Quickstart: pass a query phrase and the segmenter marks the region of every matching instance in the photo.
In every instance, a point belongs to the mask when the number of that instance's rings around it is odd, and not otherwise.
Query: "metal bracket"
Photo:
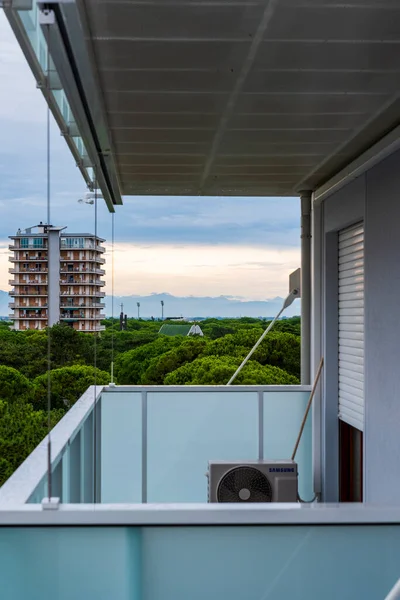
[[[47,497],[42,500],[42,509],[45,510],[58,510],[60,506],[60,498],[56,497],[47,498],[49,497]]]
[[[53,10],[51,9],[41,7],[40,9],[39,16],[39,24],[42,25],[54,25],[55,23],[55,14]]]

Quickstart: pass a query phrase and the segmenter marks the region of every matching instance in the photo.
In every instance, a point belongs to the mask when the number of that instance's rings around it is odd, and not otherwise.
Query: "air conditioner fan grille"
[[[218,502],[272,502],[272,488],[270,483],[266,476],[257,468],[246,466],[240,466],[232,469],[223,476],[218,486],[217,493],[217,498]]]

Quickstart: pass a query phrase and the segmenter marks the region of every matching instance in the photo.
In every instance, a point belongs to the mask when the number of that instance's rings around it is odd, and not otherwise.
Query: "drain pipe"
[[[311,382],[311,206],[312,192],[309,190],[300,191],[301,209],[301,385],[309,385]]]

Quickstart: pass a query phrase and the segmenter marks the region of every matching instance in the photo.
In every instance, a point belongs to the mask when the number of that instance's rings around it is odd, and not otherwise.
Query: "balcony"
[[[26,256],[13,257],[9,257],[9,261],[14,263],[15,262],[26,262],[31,261],[42,262],[46,261],[47,263],[47,257],[48,256],[44,257],[43,256],[39,257],[35,255],[36,256],[30,256],[26,257]]]
[[[37,315],[39,314],[21,314],[20,312],[19,316],[13,316],[14,320],[32,320],[36,321],[37,320],[47,320],[48,316],[46,312],[46,314]]]
[[[26,286],[33,285],[37,286],[38,285],[47,285],[47,280],[34,280],[26,281],[22,279],[18,279],[20,280],[9,280],[9,285],[16,286]]]
[[[0,490],[0,524],[4,549],[2,556],[2,583],[9,597],[15,599],[56,597],[112,600],[201,600],[205,598],[302,600],[317,599],[384,598],[399,577],[397,552],[400,539],[400,510],[355,505],[347,506],[284,504],[208,504],[206,472],[209,459],[246,460],[262,457],[279,458],[290,456],[310,390],[304,387],[156,387],[91,387],[52,431],[52,493],[63,501],[58,510],[44,510],[40,504],[47,491],[47,440],[43,441]],[[309,499],[312,495],[311,423],[307,423],[298,454],[300,494]]]
[[[77,310],[81,309],[100,308],[104,308],[106,304],[102,303],[83,302],[83,303],[68,304],[60,303],[60,308],[64,309],[65,310]],[[101,318],[106,318],[102,316]]]
[[[8,271],[11,274],[13,274],[40,273],[47,273],[49,269],[45,268],[34,268],[26,269],[18,268],[20,269],[13,267],[15,268],[9,268]]]
[[[60,294],[61,296],[74,297],[103,297],[105,296],[105,292],[87,292],[83,290],[79,291],[73,292],[64,291],[61,291]],[[82,286],[85,284],[81,284]],[[67,284],[62,284],[65,285]]]
[[[9,250],[12,251],[17,251],[42,250],[46,250],[47,252],[47,245],[25,245],[27,246],[13,244],[9,244]]]
[[[63,262],[68,262],[72,263],[76,262],[81,263],[96,263],[103,264],[105,263],[105,259],[100,257],[80,258],[74,258],[73,255],[66,255],[61,253],[60,261]]]
[[[106,503],[207,503],[207,480],[205,474],[209,460],[222,460],[243,461],[261,458],[278,459],[287,458],[291,455],[309,395],[309,388],[297,386],[211,386],[207,387],[181,386],[167,387],[163,386],[141,387],[119,386],[98,389],[96,400],[96,416],[98,420],[97,461],[99,471],[98,502]],[[52,457],[54,492],[64,502],[83,503],[92,501],[92,467],[89,459],[93,443],[94,388],[90,388],[73,407],[53,431],[53,453]],[[47,478],[46,461],[40,445],[0,490],[0,501],[8,489],[23,503],[39,503],[44,496]],[[296,459],[299,466],[299,493],[302,498],[309,499],[313,496],[311,446],[311,424],[308,420]],[[69,478],[65,477],[69,468]]]
[[[69,285],[90,286],[102,286],[106,284],[103,281],[90,279],[83,277],[79,278],[77,278],[71,281],[67,279],[60,279],[60,284],[63,285]]]
[[[47,297],[48,295],[46,291],[40,292],[36,292],[32,290],[26,291],[21,291],[13,289],[9,292],[9,296],[15,297],[20,296],[24,297],[33,296],[40,296]]]
[[[33,304],[33,305],[25,303],[21,303],[17,304],[13,303],[8,305],[11,308],[25,310],[34,311],[38,311],[42,310],[47,309],[47,305],[46,303],[41,305],[37,304]]]
[[[71,274],[75,273],[90,274],[96,274],[103,275],[105,274],[105,270],[101,269],[97,269],[94,267],[89,266],[88,268],[76,267],[75,267],[71,270],[66,267],[62,267],[60,270],[61,273]]]

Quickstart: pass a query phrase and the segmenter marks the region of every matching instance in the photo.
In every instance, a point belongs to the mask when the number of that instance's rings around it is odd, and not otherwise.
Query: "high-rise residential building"
[[[30,227],[11,236],[12,243],[8,248],[14,253],[9,259],[13,266],[8,270],[15,277],[8,282],[14,287],[9,294],[14,298],[9,307],[14,311],[10,315],[14,322],[14,329],[19,330],[36,329],[40,330],[59,322],[65,323],[77,330],[85,332],[96,332],[105,329],[102,325],[105,292],[101,290],[105,283],[100,277],[105,274],[103,253],[105,249],[101,244],[104,240],[89,233],[65,233],[66,227],[57,227],[41,223],[36,226]]]

